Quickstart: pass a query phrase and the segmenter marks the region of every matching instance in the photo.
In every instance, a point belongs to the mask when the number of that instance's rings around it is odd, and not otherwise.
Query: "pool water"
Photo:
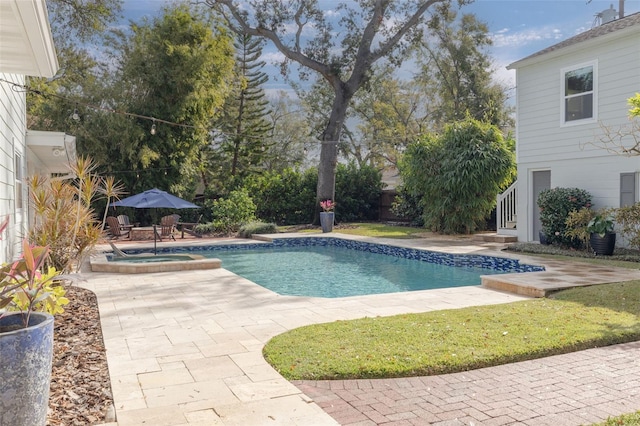
[[[302,238],[278,238],[268,243],[247,243],[199,246],[169,247],[157,251],[162,254],[188,254],[220,259],[223,267],[279,294],[289,295],[332,298],[475,285],[481,284],[480,275],[542,271],[544,267],[535,265],[521,264],[517,259],[473,254],[452,254],[330,237],[306,237]],[[141,254],[144,249],[125,250],[129,254]]]
[[[222,262],[222,267],[281,295],[305,296],[331,298],[452,287],[480,285],[480,275],[501,273],[501,271],[470,267],[457,267],[333,246],[309,246],[305,247],[274,247],[262,249],[240,250],[216,250],[204,255],[219,258]]]

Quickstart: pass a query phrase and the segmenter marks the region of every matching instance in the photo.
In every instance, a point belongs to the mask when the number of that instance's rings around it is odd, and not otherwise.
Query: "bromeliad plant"
[[[329,199],[323,201],[322,202],[321,200],[320,205],[324,212],[332,212],[334,209],[336,205],[336,204],[333,200]]]
[[[52,314],[64,312],[63,306],[70,303],[65,296],[66,290],[58,281],[62,277],[54,267],[47,267],[46,272],[42,272],[49,254],[49,248],[40,246],[30,246],[26,240],[23,243],[23,254],[17,261],[0,266],[0,318],[10,311],[18,311],[22,313],[22,323],[24,327],[28,326],[31,313],[35,311],[46,312]]]

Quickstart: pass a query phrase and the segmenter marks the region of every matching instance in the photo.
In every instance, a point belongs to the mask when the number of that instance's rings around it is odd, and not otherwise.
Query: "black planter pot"
[[[594,233],[590,233],[590,245],[592,249],[596,255],[612,255],[615,248],[616,234],[614,233],[607,233],[602,237],[598,234]]]
[[[53,353],[53,316],[43,313],[32,313],[27,327],[13,330],[0,332],[0,393],[0,425],[23,426],[45,426],[48,405]],[[22,316],[19,312],[6,315],[0,319],[0,328],[11,327],[22,322]]]
[[[545,245],[549,245],[550,243],[547,238],[545,233],[543,231],[539,231],[539,240],[540,244]]]

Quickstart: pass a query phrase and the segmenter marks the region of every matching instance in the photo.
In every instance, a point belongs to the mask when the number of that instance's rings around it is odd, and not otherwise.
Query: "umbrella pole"
[[[154,255],[157,255],[157,250],[156,235],[157,233],[156,224],[153,225],[154,243]]]

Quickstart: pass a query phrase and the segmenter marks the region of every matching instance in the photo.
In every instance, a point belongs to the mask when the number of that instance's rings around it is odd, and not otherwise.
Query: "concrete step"
[[[492,233],[488,233],[476,234],[472,237],[474,241],[490,242],[499,243],[512,243],[518,241],[517,236],[505,235],[499,235],[494,232]]]

